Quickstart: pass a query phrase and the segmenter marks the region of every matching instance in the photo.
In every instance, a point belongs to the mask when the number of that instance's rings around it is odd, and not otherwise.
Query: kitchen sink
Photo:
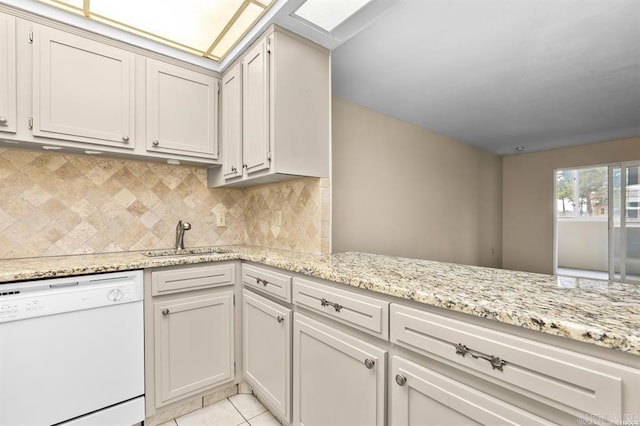
[[[175,249],[148,251],[141,252],[145,256],[154,258],[157,257],[171,257],[194,256],[212,254],[218,254],[231,253],[232,251],[231,249],[216,247],[202,247],[200,248]]]

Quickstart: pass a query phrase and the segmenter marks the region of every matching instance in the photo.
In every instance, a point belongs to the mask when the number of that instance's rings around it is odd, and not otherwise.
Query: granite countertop
[[[343,253],[319,256],[288,251],[247,246],[226,246],[223,253],[202,254],[185,257],[150,258],[139,252],[129,252],[53,257],[0,260],[0,283],[46,278],[229,260],[246,260],[311,276],[477,316],[554,335],[562,336],[640,356],[640,286],[603,281],[572,278],[439,262],[361,253]]]

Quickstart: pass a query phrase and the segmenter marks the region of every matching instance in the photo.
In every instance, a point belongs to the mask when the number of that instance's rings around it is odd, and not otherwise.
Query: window
[[[640,162],[629,162],[587,167],[555,170],[555,273],[563,275],[569,275],[628,282],[640,282]]]
[[[556,176],[557,183],[556,190],[557,216],[560,218],[596,217],[603,216],[606,218],[607,214],[606,212],[608,204],[608,166],[599,166],[587,168],[558,170]]]

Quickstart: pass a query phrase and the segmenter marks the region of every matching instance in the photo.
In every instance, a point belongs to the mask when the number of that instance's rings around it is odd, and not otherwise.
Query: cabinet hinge
[[[33,117],[28,117],[28,129],[31,130],[33,129]]]
[[[267,53],[270,54],[271,54],[271,39],[269,38],[267,38]]]
[[[217,81],[216,83],[217,89],[217,93],[220,94],[220,85]]]
[[[270,150],[267,154],[267,160],[271,161],[272,157],[272,154]]]
[[[237,305],[236,304],[236,297],[234,293],[233,298],[233,306]]]
[[[28,33],[28,40],[30,44],[32,44],[34,40],[34,35],[33,30],[29,30]]]
[[[236,373],[236,363],[234,360],[233,366],[234,372],[234,377]]]

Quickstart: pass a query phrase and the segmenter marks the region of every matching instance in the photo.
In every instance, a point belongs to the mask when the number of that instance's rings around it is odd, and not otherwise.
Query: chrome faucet
[[[180,250],[185,248],[184,247],[184,232],[187,230],[191,229],[191,227],[190,223],[179,220],[176,229],[176,249]]]

